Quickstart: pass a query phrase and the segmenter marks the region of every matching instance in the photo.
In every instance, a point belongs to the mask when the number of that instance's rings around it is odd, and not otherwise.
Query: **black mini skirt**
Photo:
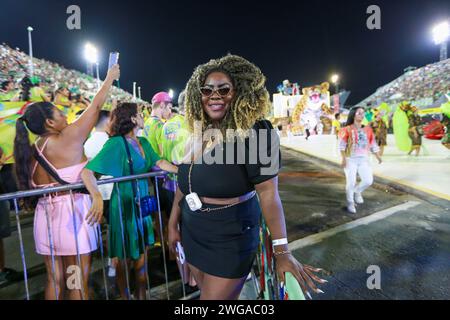
[[[259,230],[261,210],[258,200],[256,196],[249,200],[232,207],[209,212],[191,211],[184,198],[179,203],[182,212],[181,221],[181,232],[182,244],[187,262],[205,273],[223,278],[236,279],[247,276],[251,270],[259,246]],[[203,204],[203,208],[216,208],[221,206]]]

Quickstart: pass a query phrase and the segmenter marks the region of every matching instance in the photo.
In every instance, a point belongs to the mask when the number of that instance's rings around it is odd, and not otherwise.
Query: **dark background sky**
[[[348,102],[357,103],[382,85],[401,75],[405,66],[421,66],[439,60],[439,49],[433,44],[430,33],[432,25],[444,18],[450,17],[450,0],[389,0],[385,1],[345,0],[322,1],[318,0],[300,1],[253,1],[239,0],[144,1],[130,0],[124,1],[0,0],[0,41],[28,52],[26,26],[34,26],[33,39],[34,56],[59,63],[66,67],[86,71],[86,65],[83,56],[83,45],[89,40],[99,48],[101,61],[100,67],[101,77],[105,75],[109,51],[116,50],[120,52],[121,86],[132,93],[132,82],[136,81],[142,88],[143,98],[149,100],[155,92],[172,88],[178,93],[182,89],[197,65],[230,52],[243,56],[259,66],[268,78],[267,87],[271,93],[276,91],[276,87],[284,78],[298,83],[303,87],[327,81],[333,72],[340,73],[343,87],[353,92]],[[372,4],[380,5],[382,15],[382,29],[377,31],[368,30],[366,26],[366,8]],[[66,7],[75,3],[81,7],[81,30],[70,31],[66,27]]]

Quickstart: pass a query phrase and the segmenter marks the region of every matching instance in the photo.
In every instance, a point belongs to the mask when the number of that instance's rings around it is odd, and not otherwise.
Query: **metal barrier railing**
[[[78,267],[82,270],[76,226],[77,225],[74,202],[73,190],[81,189],[85,187],[83,183],[72,184],[10,193],[0,195],[0,201],[6,201],[13,200],[20,247],[20,251],[24,273],[24,280],[26,295],[26,299],[30,300],[30,295],[28,283],[27,265],[26,261],[19,209],[18,199],[47,195],[53,193],[69,191],[70,198],[76,248],[77,255],[76,255]],[[122,247],[124,255],[124,259],[127,294],[130,295],[130,287],[125,246],[125,235],[120,190],[117,183],[143,179],[155,178],[155,185],[159,224],[165,276],[165,282],[167,297],[170,300],[167,262],[166,260],[163,221],[161,211],[158,184],[158,179],[163,178],[167,173],[162,171],[112,178],[98,180],[98,185],[114,183],[119,203],[119,208],[120,224]],[[51,258],[55,296],[58,300],[59,294],[55,276],[55,272],[56,268],[55,264],[54,245],[48,212],[46,203],[45,210],[47,225],[47,229]],[[141,207],[137,204],[140,222],[138,227],[142,240],[147,290],[146,298],[150,300],[150,284],[148,270],[147,252],[145,243]],[[103,242],[101,232],[100,224],[97,225],[98,241],[100,244],[100,251],[106,299],[109,300],[108,288],[105,267]],[[85,299],[84,282],[81,280],[81,293],[82,299]]]

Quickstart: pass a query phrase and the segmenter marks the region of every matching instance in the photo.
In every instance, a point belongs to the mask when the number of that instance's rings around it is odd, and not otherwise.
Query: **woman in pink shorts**
[[[58,185],[58,181],[72,183],[81,182],[80,174],[87,162],[83,145],[97,121],[101,108],[105,101],[113,81],[119,78],[120,72],[119,66],[115,65],[108,72],[106,79],[90,105],[76,121],[69,125],[63,113],[50,102],[41,102],[30,104],[16,123],[16,135],[14,143],[14,154],[16,165],[16,172],[20,188],[24,190]],[[92,205],[89,195],[75,190],[72,197],[69,192],[49,194],[39,199],[35,212],[34,229],[34,236],[37,253],[44,256],[47,273],[45,292],[45,299],[63,299],[67,289],[68,299],[88,299],[88,279],[91,263],[91,252],[98,248],[97,225],[102,216],[102,209]],[[31,147],[27,130],[39,137]]]

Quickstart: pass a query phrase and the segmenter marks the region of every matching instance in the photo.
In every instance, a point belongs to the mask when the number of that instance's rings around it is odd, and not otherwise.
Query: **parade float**
[[[300,134],[304,131],[304,127],[308,124],[313,133],[322,133],[327,134],[331,133],[331,128],[333,113],[330,101],[329,83],[325,82],[319,85],[304,88],[300,91],[297,84],[290,84],[288,80],[284,80],[282,86],[278,87],[278,93],[273,95],[273,109],[274,125],[283,125],[283,131],[287,125],[291,133],[295,135]]]

